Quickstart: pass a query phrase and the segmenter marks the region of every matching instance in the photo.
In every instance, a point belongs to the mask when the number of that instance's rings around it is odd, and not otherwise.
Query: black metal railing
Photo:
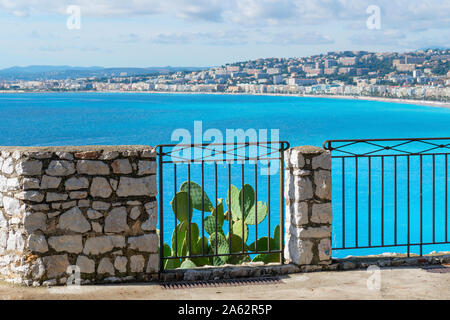
[[[333,200],[333,250],[355,250],[355,254],[359,252],[368,253],[368,249],[376,249],[383,250],[388,247],[403,247],[408,255],[413,251],[422,256],[425,250],[432,251],[444,251],[449,249],[448,192],[448,155],[450,151],[450,138],[413,138],[411,139],[367,139],[326,141],[323,146],[332,152]]]
[[[278,261],[282,263],[284,247],[284,174],[284,151],[290,147],[285,141],[264,142],[161,145],[157,146],[159,166],[159,217],[160,251],[160,272],[180,267],[179,262],[188,260],[193,263],[181,267],[193,267],[205,265],[220,265],[226,262],[236,264],[243,262],[242,257],[269,256],[278,255]],[[273,220],[278,214],[280,225],[278,242],[274,242],[276,230],[272,230]],[[250,248],[247,244],[249,237],[254,235],[254,245]],[[267,225],[266,229],[257,228],[262,218]],[[280,202],[279,212],[273,205],[274,198]],[[238,201],[234,195],[237,189],[234,184],[240,185]],[[165,243],[171,231],[171,247]],[[225,200],[218,198],[227,189]],[[214,194],[214,201],[209,200],[208,194]],[[250,181],[254,184],[254,188],[245,183]],[[280,190],[278,195],[272,191],[276,188]],[[171,203],[166,202],[166,196],[172,199]],[[264,199],[268,202],[264,205],[259,199]],[[183,212],[187,212],[187,218],[182,218]],[[267,239],[257,237],[264,234]],[[185,180],[179,189],[181,179]],[[239,218],[233,212],[239,211]],[[181,201],[183,197],[187,199],[185,203]],[[241,219],[241,225],[235,222]],[[180,243],[180,236],[185,238]]]

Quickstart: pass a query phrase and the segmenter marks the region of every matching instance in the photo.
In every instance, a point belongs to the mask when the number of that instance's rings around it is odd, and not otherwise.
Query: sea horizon
[[[409,98],[396,98],[390,97],[370,96],[348,95],[316,94],[297,94],[275,93],[251,93],[241,92],[237,93],[229,92],[188,92],[182,91],[178,92],[168,91],[123,91],[119,90],[101,91],[40,91],[36,92],[28,91],[15,91],[11,90],[3,91],[0,90],[0,95],[3,94],[97,94],[148,94],[171,95],[198,95],[249,96],[270,96],[308,98],[342,99],[347,100],[375,101],[393,103],[417,105],[424,106],[450,108],[450,102],[438,100],[428,100]]]

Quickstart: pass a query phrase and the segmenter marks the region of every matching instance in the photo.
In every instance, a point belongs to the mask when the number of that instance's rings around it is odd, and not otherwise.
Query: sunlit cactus
[[[266,203],[259,201],[255,204],[255,195],[253,187],[247,184],[240,190],[233,185],[228,191],[226,201],[217,198],[217,204],[215,208],[206,193],[202,191],[202,187],[193,181],[183,183],[171,202],[172,209],[179,223],[173,232],[171,246],[164,244],[164,257],[168,258],[165,263],[165,269],[192,268],[207,265],[239,264],[251,261],[250,254],[256,247],[255,243],[248,245],[249,225],[261,224],[265,219],[268,212]],[[269,240],[272,250],[279,250],[279,226],[277,226],[273,239],[265,237],[258,239],[258,252],[267,251]],[[204,230],[209,237],[202,237],[197,224],[192,222],[194,209],[208,213],[203,222]],[[274,262],[279,258],[279,254],[258,254],[252,261]],[[207,257],[193,258],[200,255],[218,255],[211,258]],[[224,224],[225,219],[230,224],[225,233]],[[228,211],[223,210],[225,205]]]

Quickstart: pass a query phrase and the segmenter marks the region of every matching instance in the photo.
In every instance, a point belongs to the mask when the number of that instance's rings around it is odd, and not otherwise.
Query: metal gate
[[[396,248],[397,253],[402,247],[409,257],[412,252],[423,256],[424,251],[449,251],[448,190],[448,155],[450,151],[450,138],[412,138],[410,139],[379,139],[333,140],[324,142],[324,148],[332,152],[333,200],[333,250],[354,250],[355,254],[361,252],[367,255],[369,249],[375,249],[376,254],[385,252],[386,248]]]
[[[159,166],[159,208],[160,272],[181,268],[193,268],[208,265],[240,264],[251,261],[276,262],[283,263],[284,239],[284,151],[290,147],[285,141],[265,142],[161,145],[157,146]],[[279,207],[274,203],[279,201]]]

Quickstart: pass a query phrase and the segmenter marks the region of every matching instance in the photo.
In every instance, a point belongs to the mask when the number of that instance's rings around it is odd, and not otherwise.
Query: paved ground
[[[117,299],[121,300],[128,299],[226,299],[240,300],[247,299],[441,299],[450,300],[450,273],[430,273],[419,268],[412,267],[410,268],[385,268],[380,271],[380,290],[376,289],[376,282],[377,273],[369,272],[365,270],[298,274],[288,276],[281,281],[284,283],[254,286],[197,288],[166,290],[155,284],[85,286],[78,290],[67,291],[67,288],[24,288],[0,283],[0,299]],[[372,290],[368,288],[368,281]]]

